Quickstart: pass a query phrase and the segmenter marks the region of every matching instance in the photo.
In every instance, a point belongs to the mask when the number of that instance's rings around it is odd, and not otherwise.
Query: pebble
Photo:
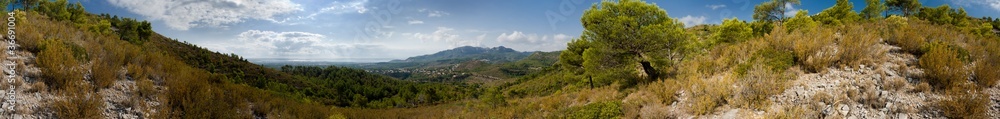
[[[844,115],[848,115],[850,110],[850,107],[846,105],[841,105],[840,108],[840,113]]]

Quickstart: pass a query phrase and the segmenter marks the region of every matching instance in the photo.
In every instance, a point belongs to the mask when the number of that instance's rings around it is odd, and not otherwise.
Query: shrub
[[[775,72],[781,72],[795,64],[794,56],[791,52],[778,50],[771,48],[763,48],[763,49],[756,51],[748,61],[748,63],[741,64],[736,67],[736,73],[741,76],[746,75],[748,70],[757,64],[761,64],[767,68],[765,69],[771,70]]]
[[[709,44],[726,43],[742,42],[751,38],[753,34],[753,30],[750,25],[745,22],[735,18],[729,19],[724,20],[722,24],[714,30],[716,32],[712,34],[712,38],[714,43]]]
[[[958,86],[947,91],[946,91],[945,95],[950,98],[944,98],[937,103],[939,107],[944,113],[945,116],[949,118],[963,118],[972,119],[987,118],[986,114],[987,112],[987,107],[989,104],[989,97],[984,93],[980,91],[973,86]]]
[[[796,15],[783,24],[783,27],[785,27],[786,32],[790,32],[794,30],[803,30],[803,32],[808,32],[812,29],[817,27],[818,23],[811,18],[808,14],[808,10],[801,10],[796,13]]]
[[[147,79],[140,79],[135,82],[137,87],[137,91],[138,95],[143,97],[150,98],[155,95],[156,91],[155,86],[151,80]]]
[[[928,45],[928,52],[919,58],[919,63],[921,68],[926,69],[925,73],[928,77],[930,83],[939,89],[944,88],[964,82],[968,77],[965,71],[964,66],[958,56],[959,53],[953,50],[951,50],[945,45]]]
[[[997,42],[992,42],[980,47],[983,49],[979,49],[977,56],[983,56],[976,64],[973,70],[974,74],[973,78],[976,82],[981,87],[987,88],[996,85],[998,80],[1000,80],[1000,70],[996,70],[1000,68],[1000,47]]]
[[[825,24],[837,26],[855,22],[861,19],[861,16],[855,12],[854,12],[852,3],[847,0],[837,0],[835,5],[822,11],[813,18],[817,21],[821,22]]]
[[[883,86],[886,87],[884,88],[889,90],[896,91],[901,90],[906,87],[908,83],[907,84],[906,79],[899,77],[895,77],[897,78],[891,78],[884,80],[882,80]]]
[[[94,61],[94,62],[91,66],[91,70],[94,83],[100,88],[106,88],[110,86],[116,80],[114,79],[118,79],[117,75],[120,68],[113,65],[111,64],[117,64],[103,59],[99,59]]]
[[[957,58],[961,61],[966,62],[970,62],[971,60],[969,51],[961,47],[951,43],[949,43],[942,41],[936,41],[938,42],[927,43],[922,46],[921,47],[921,52],[929,52],[932,47],[942,47],[946,49],[946,50],[953,51],[956,58]]]
[[[774,28],[774,23],[765,21],[761,21],[760,20],[752,22],[751,21],[750,25],[753,30],[753,36],[763,36],[766,34],[771,33],[771,32],[775,27]]]
[[[792,39],[801,38],[793,43],[793,50],[798,61],[802,63],[805,69],[814,72],[819,72],[824,70],[835,62],[839,60],[842,51],[835,45],[833,45],[834,41],[834,35],[832,30],[828,29],[821,29],[823,28],[815,30],[814,32],[792,32]]]
[[[775,71],[774,68],[767,66],[761,66],[765,64],[755,64],[751,70],[747,74],[737,81],[739,88],[735,90],[735,94],[733,98],[733,104],[740,107],[760,110],[764,110],[769,104],[768,97],[779,93],[783,92],[785,87],[784,83],[790,78],[788,77],[782,76],[781,71]]]
[[[923,82],[918,84],[914,87],[913,92],[925,92],[930,91],[931,87],[929,83],[925,82]]]
[[[33,85],[31,86],[33,91],[28,91],[31,92],[35,92],[48,91],[48,86],[43,83],[44,82],[36,82],[31,84]]]
[[[71,86],[66,88],[66,91],[63,91],[62,94],[66,99],[54,101],[54,106],[56,113],[56,117],[64,119],[70,119],[93,118],[101,118],[104,107],[103,99],[100,95],[90,92],[91,87],[83,85],[84,86]]]
[[[51,39],[42,41],[42,52],[38,56],[37,60],[39,65],[42,69],[43,73],[43,77],[48,78],[44,81],[54,88],[60,89],[69,83],[73,81],[79,80],[81,77],[80,73],[75,71],[74,68],[78,65],[77,61],[71,56],[70,52],[64,45],[61,40],[55,39]]]
[[[890,32],[891,34],[887,41],[891,44],[901,47],[903,51],[916,55],[923,54],[920,50],[921,46],[923,46],[927,41],[926,37],[915,30],[926,28],[926,27],[919,26],[909,27],[905,27],[908,25],[903,24],[898,29],[900,30],[892,30],[895,32]],[[918,27],[920,28],[913,28]]]
[[[852,25],[845,28],[846,33],[844,33],[843,37],[838,44],[843,51],[840,60],[840,64],[850,66],[857,66],[863,64],[871,64],[877,61],[880,61],[883,56],[885,55],[885,51],[879,49],[882,48],[875,45],[879,43],[878,35],[869,31],[874,29]]]
[[[621,110],[621,101],[604,101],[602,102],[597,102],[585,105],[584,106],[570,109],[572,114],[569,114],[569,118],[580,119],[592,119],[613,118],[617,118],[623,114]]]
[[[732,89],[730,87],[733,83],[733,79],[729,76],[725,76],[722,78],[702,79],[698,78],[686,79],[690,87],[686,89],[691,90],[692,97],[690,98],[693,104],[688,107],[691,112],[697,115],[701,115],[709,113],[714,111],[716,107],[725,104],[727,99],[731,98]]]
[[[892,15],[885,19],[885,21],[889,24],[889,28],[890,27],[897,30],[907,27],[907,25],[908,19],[904,17],[901,17],[897,15]]]
[[[665,80],[657,81],[657,82],[649,84],[648,88],[654,95],[659,96],[657,97],[663,101],[659,103],[670,104],[675,101],[676,101],[676,92],[681,89],[680,83],[675,79],[667,79]]]
[[[505,98],[498,88],[489,88],[487,89],[486,89],[485,93],[480,96],[480,100],[488,105],[492,108],[503,106],[507,105]]]

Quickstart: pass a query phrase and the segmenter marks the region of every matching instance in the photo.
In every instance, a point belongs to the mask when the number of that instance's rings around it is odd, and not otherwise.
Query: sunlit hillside
[[[752,19],[727,18],[716,24],[684,24],[690,19],[671,17],[663,5],[641,0],[611,0],[581,3],[589,6],[570,10],[583,13],[570,21],[583,27],[578,36],[525,34],[519,31],[498,35],[496,42],[516,44],[510,47],[482,45],[487,34],[477,36],[482,43],[463,44],[446,50],[383,62],[271,62],[256,64],[229,47],[205,46],[166,36],[154,28],[159,23],[116,15],[91,13],[81,3],[62,0],[17,0],[0,2],[9,7],[5,13],[8,23],[2,46],[8,47],[7,52],[0,55],[4,61],[5,80],[0,81],[1,117],[78,119],[109,118],[186,118],[201,119],[230,118],[333,118],[432,118],[654,118],[974,118],[999,118],[1000,112],[1000,18],[972,18],[963,7],[922,5],[919,0],[841,0],[821,11],[789,10],[810,1],[788,0],[771,0],[753,5]],[[274,38],[255,41],[245,39],[226,43],[248,42],[253,43],[276,42],[287,46],[275,46],[272,55],[293,57],[299,50],[306,51],[306,56],[329,57],[342,54],[313,55],[309,52],[326,52],[309,48],[340,46],[309,38],[336,37],[300,32],[269,36],[244,32],[238,35]],[[455,32],[487,32],[476,30],[462,31],[438,26],[432,34],[400,33],[418,38],[421,42],[456,41]],[[548,46],[546,40],[557,41],[568,39],[555,51],[534,51],[548,47],[529,47],[524,44]],[[420,16],[445,19],[449,13],[423,9],[414,11]],[[385,10],[372,8],[330,13],[337,15]],[[236,7],[270,3],[250,1],[221,7]],[[408,25],[426,24],[412,17],[402,17]],[[290,23],[279,19],[257,19],[264,22]],[[186,25],[213,24],[208,20],[190,22]],[[325,12],[358,7],[329,7]],[[352,47],[392,47],[367,44]],[[864,2],[866,6],[855,6],[852,2]],[[714,10],[721,6],[705,6]],[[168,22],[164,18],[148,18]],[[199,30],[215,28],[193,27]]]

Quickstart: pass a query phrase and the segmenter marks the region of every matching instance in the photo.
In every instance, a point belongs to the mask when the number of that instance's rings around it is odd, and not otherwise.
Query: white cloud
[[[542,39],[535,34],[525,34],[519,31],[515,31],[511,33],[510,34],[504,33],[503,33],[497,37],[497,41],[500,42],[504,42],[523,43],[528,44],[532,43],[536,43]]]
[[[413,25],[414,24],[422,24],[425,22],[418,20],[409,20],[408,23],[409,24]]]
[[[424,8],[416,10],[421,13],[428,13],[428,17],[440,17],[450,15],[450,13],[442,11],[433,10],[429,10]]]
[[[334,4],[329,7],[327,7],[320,10],[320,13],[330,12],[335,14],[339,14],[355,12],[361,14],[359,13],[364,13],[368,11],[368,10],[369,9],[364,6],[368,3],[368,0],[357,0],[355,1],[354,1],[342,3],[338,1],[333,3]]]
[[[954,3],[960,5],[968,7],[979,7],[974,5],[981,5],[989,8],[995,11],[1000,11],[1000,0],[953,0]]]
[[[695,26],[695,25],[704,24],[707,18],[704,16],[700,16],[694,17],[690,15],[687,15],[687,16],[680,18],[679,21],[685,24],[687,28],[688,27]]]
[[[555,34],[553,38],[557,40],[567,40],[571,38],[572,37],[564,34]]]
[[[566,44],[571,38],[571,36],[563,34],[545,35],[529,34],[518,31],[514,31],[510,33],[503,33],[497,37],[497,41],[502,44],[515,49],[525,51],[553,51],[565,49]]]
[[[480,41],[485,40],[486,36],[486,34],[483,34],[476,37],[476,39]]]
[[[235,53],[248,58],[278,58],[301,59],[343,59],[348,58],[384,58],[388,48],[383,45],[375,44],[346,43],[342,44],[331,43],[326,40],[326,36],[319,34],[307,32],[282,32],[255,30],[249,30],[236,35],[237,38],[223,43],[207,44],[206,46],[214,51]]]
[[[452,28],[442,27],[438,27],[437,30],[432,33],[428,34],[420,33],[413,33],[412,35],[413,37],[421,40],[444,41],[454,41],[458,39],[459,35],[457,35],[453,33],[450,33],[455,30]]]
[[[325,38],[323,35],[305,32],[280,32],[268,31],[250,30],[237,35],[237,40],[242,43],[248,43],[243,46],[257,50],[263,50],[262,53],[281,56],[286,55],[295,55],[319,53],[324,45],[321,40]]]
[[[227,27],[223,25],[243,22],[248,19],[254,19],[276,21],[273,17],[279,15],[292,13],[297,11],[301,11],[299,4],[294,3],[289,0],[107,0],[110,4],[117,6],[136,14],[144,16],[152,20],[161,20],[170,28],[178,30],[187,30],[193,27],[209,26],[216,27]]]
[[[447,43],[450,47],[467,46],[482,46],[482,39],[474,39],[476,40],[468,39],[461,39],[460,35],[457,34],[455,29],[446,27],[438,27],[435,31],[431,33],[403,33],[404,36],[410,36],[413,38],[418,39],[425,42],[429,41],[436,42],[440,42]],[[485,34],[477,37],[484,37]]]
[[[449,15],[451,14],[446,12],[440,11],[431,11],[428,13],[428,17],[439,17],[447,15]]]
[[[792,17],[796,14],[798,13],[799,9],[794,8],[794,7],[792,3],[786,3],[784,6],[787,11],[783,14],[788,17]]]
[[[716,5],[707,5],[705,6],[713,10],[717,10],[718,9],[727,7],[727,6],[723,4],[720,4]]]

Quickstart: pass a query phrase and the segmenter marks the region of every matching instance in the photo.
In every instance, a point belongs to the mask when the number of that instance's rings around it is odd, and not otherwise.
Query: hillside
[[[163,36],[151,30],[149,22],[103,14],[99,15],[87,13],[79,3],[71,4],[64,0],[51,1],[41,1],[26,10],[18,9],[9,13],[17,26],[9,28],[18,35],[14,45],[4,41],[4,46],[17,46],[10,55],[4,53],[3,58],[16,65],[15,69],[4,69],[17,71],[15,82],[4,82],[0,85],[16,87],[12,96],[4,93],[3,97],[17,97],[15,109],[3,111],[6,116],[18,118],[336,118],[344,116],[333,111],[331,107],[367,107],[376,108],[399,107],[412,107],[474,97],[479,89],[470,85],[446,85],[442,83],[419,83],[399,80],[354,69],[338,67],[288,67],[273,69],[254,64],[234,54],[223,54]],[[5,98],[0,101],[10,103],[16,100]]]
[[[18,7],[8,14],[14,25],[3,26],[9,30],[0,46],[8,46],[8,53],[0,53],[8,66],[2,68],[11,79],[0,82],[0,94],[0,116],[16,118],[194,118],[198,119],[233,118],[517,118],[783,118],[1000,118],[1000,34],[1000,19],[970,17],[963,8],[945,5],[932,7],[922,5],[916,0],[867,0],[863,11],[857,12],[849,0],[837,0],[835,5],[814,14],[807,10],[797,10],[795,15],[785,16],[788,10],[802,1],[773,0],[754,5],[753,20],[727,19],[718,24],[687,26],[656,4],[640,0],[601,1],[584,10],[579,21],[584,30],[566,44],[566,50],[550,52],[523,52],[504,47],[485,48],[466,46],[400,60],[376,63],[321,63],[317,65],[255,65],[237,54],[223,54],[154,32],[150,22],[103,14],[87,13],[80,3],[72,4],[64,0],[15,3]],[[441,27],[439,33],[454,30]]]
[[[403,109],[338,109],[347,116],[361,118],[475,118],[485,116],[499,118],[996,118],[1000,108],[1000,93],[997,60],[1000,60],[1000,36],[997,19],[968,17],[962,8],[954,9],[947,6],[930,7],[922,6],[916,1],[891,1],[889,13],[907,13],[903,14],[886,14],[878,9],[878,0],[863,12],[856,12],[847,0],[838,0],[837,4],[813,15],[803,10],[788,18],[776,16],[787,1],[770,1],[757,5],[753,21],[727,19],[716,25],[700,25],[687,28],[656,5],[639,0],[601,1],[583,13],[581,23],[585,29],[580,37],[570,42],[566,50],[561,51],[555,64],[542,70],[533,71],[510,82],[485,89],[485,94],[477,100],[461,101],[452,104]]]
[[[422,82],[451,82],[470,83],[474,84],[478,83],[497,84],[495,82],[527,75],[529,72],[541,70],[543,68],[552,66],[558,59],[559,52],[522,52],[501,46],[492,48],[464,46],[437,52],[438,53],[410,57],[405,60],[395,60],[387,62],[369,63],[353,63],[310,65],[299,65],[302,66],[322,66],[333,65],[363,69],[373,73],[381,74],[403,80]],[[303,63],[292,63],[295,64],[305,64]]]

